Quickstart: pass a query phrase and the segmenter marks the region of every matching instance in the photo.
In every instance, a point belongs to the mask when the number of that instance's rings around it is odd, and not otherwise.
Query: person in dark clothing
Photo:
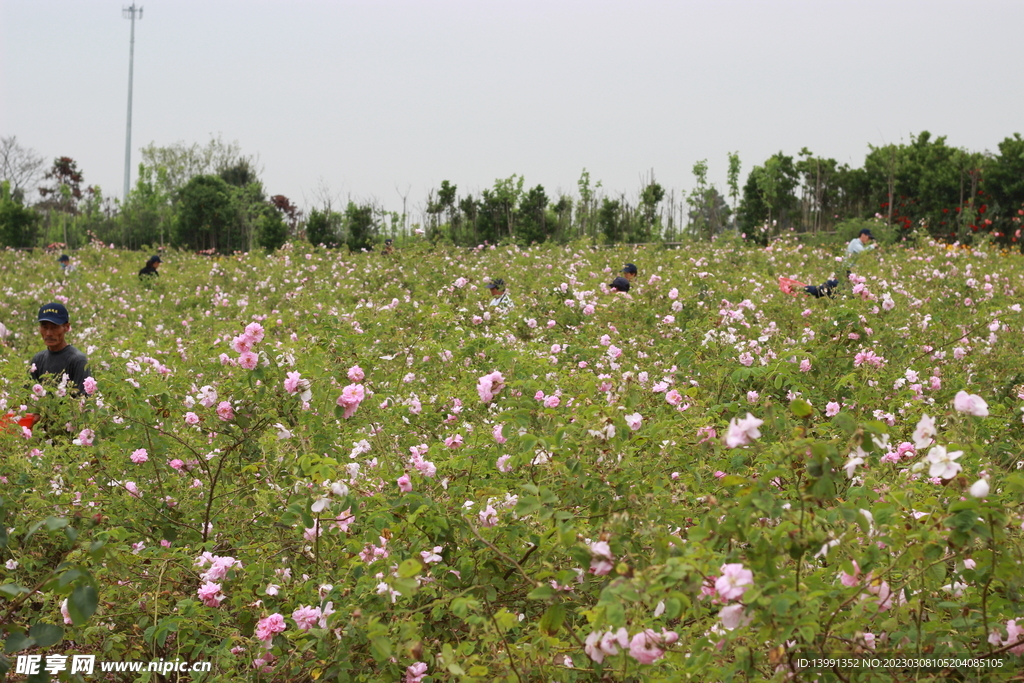
[[[157,255],[153,255],[147,262],[144,268],[139,271],[139,277],[148,276],[159,276],[158,269],[159,265],[162,263],[161,258]]]
[[[53,375],[59,384],[67,376],[71,391],[75,393],[83,391],[85,386],[85,380],[90,377],[87,357],[80,351],[66,342],[66,335],[71,329],[68,311],[63,304],[54,302],[41,306],[38,316],[40,334],[47,348],[33,356],[30,371],[31,377],[39,383],[45,376]]]
[[[630,288],[630,283],[627,278],[620,276],[617,277],[610,283],[609,288],[614,291],[621,292],[628,292]]]
[[[637,266],[631,263],[626,263],[621,272],[623,277],[631,283],[637,277],[638,273]]]
[[[799,281],[784,277],[779,277],[779,284],[780,290],[787,294],[795,296],[798,290],[818,298],[824,298],[822,297],[834,298],[836,291],[840,284],[839,280],[835,278],[830,279],[820,285],[806,285]]]

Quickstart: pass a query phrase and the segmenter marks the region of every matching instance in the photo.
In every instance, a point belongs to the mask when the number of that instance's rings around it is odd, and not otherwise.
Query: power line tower
[[[130,189],[131,151],[132,98],[135,24],[136,14],[141,21],[143,13],[143,7],[136,7],[133,1],[132,6],[123,9],[123,17],[131,20],[130,58],[129,67],[128,101],[127,108],[127,124],[124,181],[124,187],[123,200],[126,200]]]

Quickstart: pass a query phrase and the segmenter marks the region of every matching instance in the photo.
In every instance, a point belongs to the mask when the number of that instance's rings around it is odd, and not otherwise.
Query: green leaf
[[[546,600],[552,598],[556,595],[555,589],[549,585],[543,585],[534,589],[528,594],[527,598],[531,600]]]
[[[392,651],[391,643],[386,638],[380,637],[376,637],[371,640],[370,646],[373,657],[379,662],[385,661],[391,657]]]
[[[4,646],[4,653],[11,654],[26,649],[35,645],[35,641],[25,633],[19,632],[15,632],[9,636]]]
[[[98,604],[98,596],[94,587],[87,584],[79,584],[74,590],[68,601],[68,610],[71,616],[73,622],[76,626],[84,624],[96,611]]]
[[[797,398],[790,402],[790,410],[797,418],[807,418],[813,415],[813,408],[807,401]]]
[[[414,559],[410,558],[401,563],[398,568],[398,574],[400,578],[408,578],[413,577],[420,573],[422,566],[420,562]]]
[[[564,623],[566,612],[565,606],[561,603],[556,603],[549,606],[540,620],[540,627],[541,631],[549,635],[555,635]]]
[[[30,628],[29,635],[34,639],[37,646],[43,648],[49,647],[63,640],[64,630],[62,627],[56,625],[40,623],[36,623]]]
[[[10,598],[15,598],[19,595],[25,593],[30,593],[29,589],[17,584],[10,583],[0,585],[0,595],[4,595]]]
[[[69,524],[69,520],[66,518],[58,518],[50,516],[45,521],[45,526],[48,531],[53,531],[65,527]]]

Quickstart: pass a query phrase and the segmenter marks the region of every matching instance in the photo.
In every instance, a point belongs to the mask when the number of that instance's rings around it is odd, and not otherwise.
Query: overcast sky
[[[1024,24],[1024,0],[684,0],[656,2],[652,0],[337,0],[148,0],[136,29],[132,145],[132,183],[144,144],[202,143],[217,135],[259,158],[268,193],[283,193],[308,209],[321,185],[342,199],[371,200],[400,211],[400,193],[408,193],[410,212],[445,178],[473,194],[512,174],[524,174],[527,188],[542,183],[550,197],[573,192],[583,167],[609,191],[634,197],[651,169],[662,186],[678,191],[693,188],[692,164],[707,158],[712,180],[724,190],[728,152],[739,151],[745,175],[777,150],[796,156],[802,148],[860,167],[869,145],[903,142],[924,129],[948,137],[948,144],[976,151],[995,150],[1000,140],[1024,129],[1024,73],[1020,29]],[[86,181],[119,198],[123,187],[130,23],[122,17],[123,3],[104,0],[0,0],[0,135],[13,136],[48,159],[68,155],[77,161]]]

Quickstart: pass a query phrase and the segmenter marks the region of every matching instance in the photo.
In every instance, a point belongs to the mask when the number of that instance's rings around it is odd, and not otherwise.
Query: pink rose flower
[[[398,478],[397,483],[400,489],[403,493],[407,493],[412,491],[412,486],[411,481],[408,475],[404,474]]]
[[[307,631],[314,627],[321,618],[321,609],[308,606],[303,606],[292,613],[292,618],[296,623],[297,628],[303,631]]]
[[[187,412],[184,417],[185,422],[190,425],[194,425],[199,423],[200,419],[198,415],[192,412]]]
[[[348,379],[352,382],[357,383],[362,382],[365,377],[364,371],[357,365],[355,365],[348,369],[347,374]]]
[[[227,597],[220,593],[221,589],[221,584],[210,582],[205,582],[198,590],[198,596],[207,607],[218,607],[222,601]]]
[[[130,458],[133,463],[140,464],[148,461],[148,455],[147,450],[143,448],[144,449],[137,449],[131,454]]]
[[[298,392],[300,385],[301,377],[299,372],[287,372],[284,382],[284,389],[290,394],[295,394]]]
[[[646,629],[632,637],[628,654],[642,664],[651,664],[664,656],[664,652],[659,646],[661,643],[661,637],[652,629]]]
[[[83,383],[83,388],[86,394],[91,395],[95,393],[97,388],[97,383],[95,379],[91,377],[87,377]]]
[[[745,569],[741,563],[729,563],[721,566],[721,574],[715,582],[715,589],[726,601],[740,598],[749,586],[753,584],[753,575],[752,571]]]
[[[978,417],[985,417],[989,415],[987,404],[979,395],[969,394],[965,391],[961,390],[956,395],[954,399],[954,408],[959,412]]]
[[[261,342],[264,337],[264,328],[257,322],[253,322],[246,326],[244,333],[245,336],[252,340],[253,345]]]
[[[282,632],[286,629],[286,624],[282,615],[278,613],[275,613],[260,620],[257,624],[255,631],[256,638],[261,641],[266,649],[270,649],[270,644],[275,634]]]
[[[223,421],[231,421],[234,417],[234,411],[229,401],[221,401],[218,405],[216,411],[219,418]]]
[[[344,413],[343,417],[346,419],[350,418],[357,410],[360,404],[365,399],[365,388],[360,384],[350,384],[343,388],[342,394],[337,400],[337,405],[344,407]]]
[[[490,373],[482,376],[478,379],[477,386],[478,395],[484,404],[492,402],[495,397],[504,387],[504,376],[498,371],[493,371]]]
[[[492,430],[492,435],[494,439],[498,444],[502,444],[506,442],[507,438],[503,436],[503,424],[496,424]]]
[[[248,351],[241,354],[238,359],[238,365],[248,370],[252,370],[256,368],[259,359],[258,355],[250,351]]]
[[[748,412],[746,418],[740,419],[733,418],[730,422],[728,431],[725,440],[726,447],[735,448],[751,444],[753,439],[759,438],[761,434],[758,428],[763,424],[763,421],[755,417]]]

